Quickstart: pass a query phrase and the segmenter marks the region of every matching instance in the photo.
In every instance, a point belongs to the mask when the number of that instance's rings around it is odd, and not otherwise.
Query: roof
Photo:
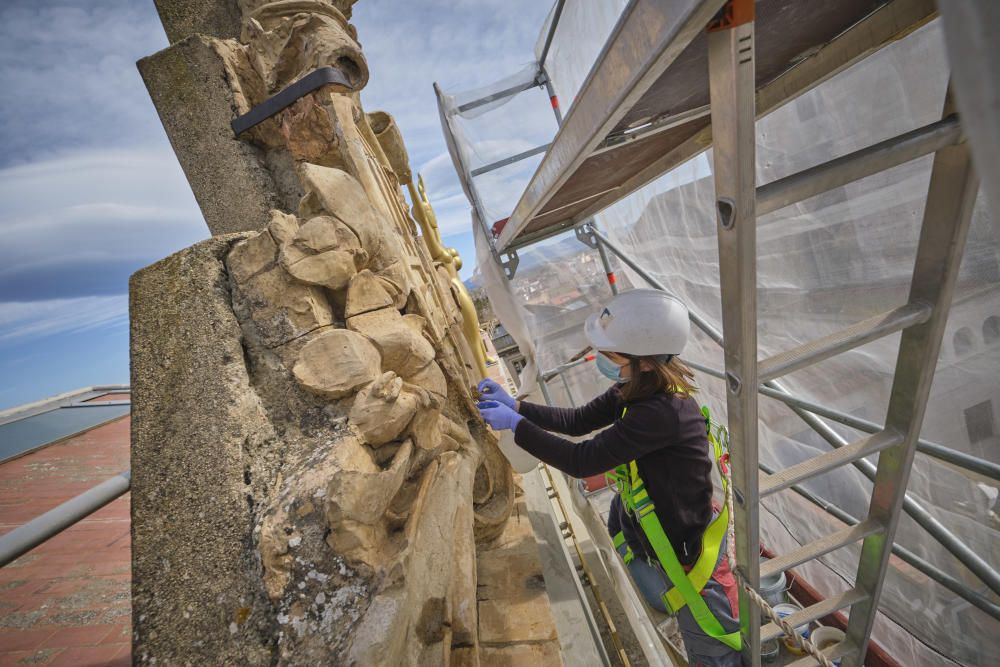
[[[0,464],[53,443],[129,414],[130,408],[130,395],[128,385],[109,385],[83,388],[45,400],[13,408],[0,413]]]
[[[127,666],[131,664],[131,582],[130,497],[127,493],[0,569],[0,664],[26,664]],[[129,468],[130,419],[125,405],[123,418],[114,418],[75,434],[43,445],[0,464],[0,534],[5,534]],[[21,419],[35,420],[67,413],[97,415],[93,408],[69,408],[64,405],[82,401],[107,407],[129,398],[127,386],[91,387],[0,413],[0,431]]]

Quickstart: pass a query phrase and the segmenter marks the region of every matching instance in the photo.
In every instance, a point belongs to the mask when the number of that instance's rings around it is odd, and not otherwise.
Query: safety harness
[[[618,466],[608,474],[609,481],[615,485],[627,512],[636,517],[663,570],[674,586],[663,594],[664,605],[673,614],[687,605],[702,631],[735,650],[741,650],[740,631],[726,633],[718,619],[711,612],[700,594],[715,569],[729,524],[729,488],[727,475],[729,435],[724,426],[712,423],[708,408],[702,407],[708,431],[708,439],[713,448],[725,495],[725,499],[720,513],[708,526],[703,534],[701,554],[692,568],[685,572],[656,515],[654,505],[638,472],[636,460]],[[622,531],[612,537],[616,550],[626,542]],[[635,556],[629,546],[623,558],[627,565]],[[627,405],[622,412],[623,419],[627,411]]]

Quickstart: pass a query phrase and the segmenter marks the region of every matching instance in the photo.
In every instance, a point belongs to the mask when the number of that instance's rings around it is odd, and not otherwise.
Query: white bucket
[[[777,662],[780,652],[780,646],[777,639],[772,639],[761,643],[761,658],[763,663],[768,663],[768,664]]]
[[[541,461],[517,445],[514,440],[514,433],[509,430],[504,430],[495,433],[498,437],[500,450],[508,460],[515,471],[519,473],[525,473],[537,467]]]
[[[822,650],[840,642],[845,639],[845,633],[837,628],[826,626],[822,626],[812,631],[810,636],[810,640],[818,649]],[[836,667],[840,667],[840,660],[834,660],[833,663]]]
[[[802,610],[799,605],[792,603],[783,603],[774,606],[773,608],[778,617],[783,619]],[[783,639],[783,643],[787,650],[794,655],[805,655],[802,651],[796,647],[792,641],[786,637]],[[807,636],[809,627],[807,622],[803,624],[794,627],[795,631],[804,637]]]
[[[785,593],[788,587],[785,572],[780,572],[769,577],[761,577],[760,581],[759,592],[762,597],[773,607],[785,602]],[[767,559],[762,558],[761,563],[765,563]]]
[[[781,604],[774,605],[773,608],[778,617],[783,619],[802,610],[802,609],[799,605],[792,603],[779,603]],[[795,627],[795,630],[804,637],[808,634],[808,623],[803,624]]]

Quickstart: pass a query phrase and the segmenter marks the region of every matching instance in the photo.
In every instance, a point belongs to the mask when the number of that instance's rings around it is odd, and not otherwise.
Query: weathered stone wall
[[[442,249],[426,196],[410,189],[422,239],[400,187],[413,184],[404,146],[388,113],[365,114],[358,95],[369,74],[349,20],[350,0],[241,1],[241,38],[227,40],[214,21],[226,15],[187,1],[158,0],[173,46],[140,62],[140,69],[213,234],[239,232],[214,237],[136,273],[131,284],[133,418],[133,576],[135,659],[142,664],[448,664],[453,650],[475,665],[481,652],[476,545],[491,544],[504,529],[516,493],[509,467],[475,409],[469,388],[480,376],[481,361],[472,345],[453,253]],[[354,89],[320,88],[237,139],[227,123],[315,68],[332,65],[342,69]],[[500,642],[490,634],[490,651],[523,640],[514,633]],[[551,617],[544,606],[542,627],[551,642]],[[201,19],[207,36],[177,34],[198,28]]]

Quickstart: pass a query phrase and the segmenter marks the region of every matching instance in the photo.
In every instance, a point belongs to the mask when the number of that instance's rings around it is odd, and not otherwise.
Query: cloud
[[[135,270],[209,235],[180,168],[168,150],[139,148],[131,150],[92,150],[0,170],[0,295],[0,300],[32,301],[92,294],[123,294],[127,289],[127,277]]]
[[[22,164],[72,149],[148,143],[150,136],[163,137],[154,110],[134,64],[136,60],[164,48],[168,44],[151,3],[125,0],[40,2],[24,0],[6,0],[0,8],[0,40],[3,56],[0,60],[0,88],[5,92],[0,107],[0,134],[5,142],[0,165]]]
[[[383,109],[393,114],[408,146],[412,166],[424,175],[428,193],[444,236],[470,232],[469,204],[462,190],[444,142],[432,82],[438,82],[445,93],[452,94],[486,87],[520,71],[533,60],[533,45],[551,4],[534,0],[486,1],[479,0],[400,3],[389,0],[366,0],[354,6],[354,20],[372,75],[361,97],[367,110]],[[511,103],[470,123],[468,130],[479,151],[473,167],[507,157],[550,140],[556,127],[547,98],[542,92],[533,91],[519,96]],[[509,168],[477,182],[496,217],[504,217],[512,209],[527,179]],[[538,161],[530,162],[532,172]]]
[[[152,2],[127,0],[7,0],[0,7],[0,86],[5,91],[0,106],[0,268],[0,342],[7,343],[124,324],[127,317],[127,276],[137,269],[209,235],[134,63],[168,45]],[[373,75],[362,97],[367,110],[385,109],[394,115],[401,128],[414,165],[427,175],[428,191],[445,235],[469,234],[469,207],[451,165],[441,131],[432,81],[451,92],[481,87],[520,70],[532,57],[534,41],[550,5],[532,0],[430,0],[418,4],[383,0],[365,0],[354,7],[354,20]],[[536,138],[524,134],[525,116],[512,105],[486,125],[484,159],[491,160],[522,150]],[[503,183],[494,199],[513,205],[517,189]],[[543,99],[536,113],[551,113]]]
[[[30,302],[0,302],[0,344],[8,344],[63,333],[79,333],[100,327],[128,325],[128,300],[126,295],[112,296],[94,296],[72,299],[58,299]]]

